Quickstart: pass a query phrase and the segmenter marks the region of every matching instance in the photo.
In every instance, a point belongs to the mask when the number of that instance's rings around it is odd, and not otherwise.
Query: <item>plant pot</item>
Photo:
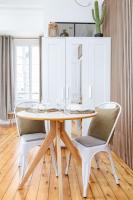
[[[97,33],[96,32],[95,37],[103,37],[103,33]]]

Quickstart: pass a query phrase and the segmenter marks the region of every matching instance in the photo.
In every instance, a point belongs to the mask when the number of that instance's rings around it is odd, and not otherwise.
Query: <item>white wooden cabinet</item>
[[[42,51],[43,65],[42,77],[43,83],[43,100],[47,99],[51,103],[58,103],[62,101],[63,97],[63,88],[67,89],[66,90],[66,97],[68,96],[67,92],[69,87],[70,98],[71,96],[71,102],[80,103],[90,108],[94,108],[98,104],[110,100],[110,76],[111,54],[111,38],[104,38],[72,37],[65,38],[44,38],[43,41],[43,53]],[[84,120],[83,125],[83,134],[86,134],[87,132],[89,122],[86,120]]]

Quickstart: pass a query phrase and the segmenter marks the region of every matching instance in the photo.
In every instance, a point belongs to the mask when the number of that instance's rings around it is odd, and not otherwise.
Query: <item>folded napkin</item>
[[[27,112],[38,113],[52,112],[55,112],[59,111],[59,110],[55,108],[43,109],[33,108],[30,108],[26,109]]]
[[[71,114],[90,114],[95,112],[95,110],[88,109],[86,110],[66,110]]]
[[[72,104],[67,107],[67,111],[72,114],[89,114],[90,112],[90,114],[95,112],[95,110],[86,108],[85,106],[78,104]]]

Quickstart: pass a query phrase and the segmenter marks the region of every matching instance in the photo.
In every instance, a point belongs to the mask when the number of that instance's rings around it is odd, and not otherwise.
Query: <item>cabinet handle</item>
[[[78,49],[78,59],[79,61],[82,57],[82,44],[79,44]]]

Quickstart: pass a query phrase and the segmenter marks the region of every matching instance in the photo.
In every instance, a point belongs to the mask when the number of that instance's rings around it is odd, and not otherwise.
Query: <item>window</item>
[[[30,39],[26,40],[22,39],[21,40],[16,39],[15,42],[15,57],[16,75],[16,103],[18,103],[22,101],[33,100],[39,101],[39,96],[40,74],[39,55],[39,41],[36,39]]]

